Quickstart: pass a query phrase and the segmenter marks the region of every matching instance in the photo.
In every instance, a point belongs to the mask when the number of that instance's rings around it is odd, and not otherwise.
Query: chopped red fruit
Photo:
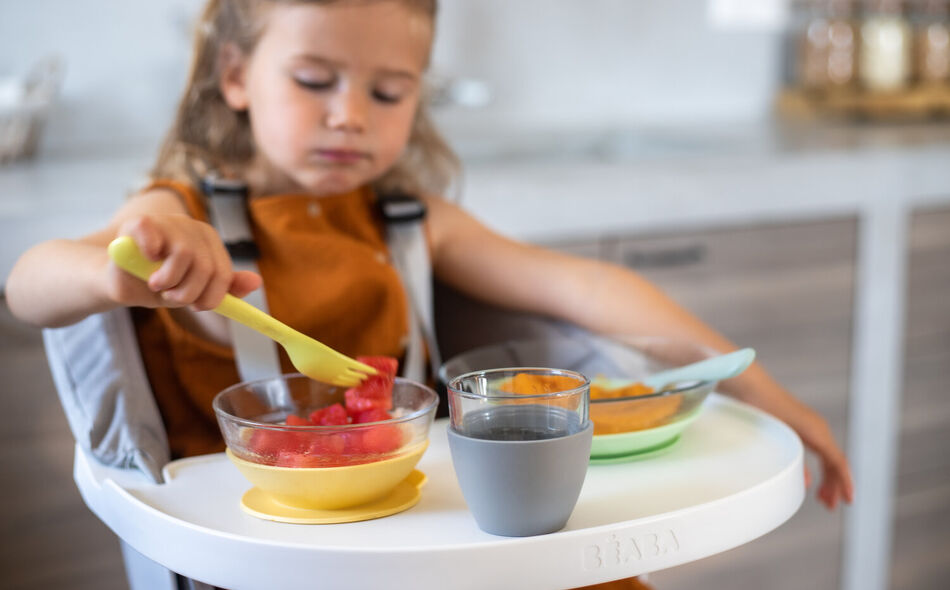
[[[377,460],[383,455],[398,450],[404,442],[404,432],[400,426],[392,424],[381,424],[353,429],[300,429],[294,432],[261,429],[254,432],[248,442],[248,448],[262,463],[286,467],[329,467],[359,464]],[[369,377],[359,386],[346,390],[344,394],[345,404],[337,403],[312,411],[307,419],[290,413],[284,422],[291,426],[328,426],[379,422],[391,419],[392,394],[398,361],[392,357],[369,356],[356,359],[375,368],[379,374]]]
[[[343,454],[345,447],[345,439],[343,433],[330,432],[332,433],[323,432],[319,433],[315,433],[310,442],[308,453],[315,455],[334,456],[338,456]]]
[[[297,433],[282,431],[260,429],[254,432],[248,442],[248,448],[250,452],[262,458],[268,463],[272,464],[282,452],[300,452],[304,450],[303,440]]]
[[[335,425],[341,425],[349,423],[347,411],[340,403],[336,403],[316,410],[310,414],[309,419],[311,424],[320,426]]]
[[[352,415],[372,409],[390,410],[392,406],[392,392],[395,376],[398,366],[398,362],[396,358],[381,356],[361,356],[356,359],[378,370],[378,375],[369,376],[358,386],[347,390],[344,395],[347,412]]]
[[[392,418],[392,416],[385,410],[378,408],[370,408],[370,409],[359,412],[352,416],[353,423],[363,423],[384,421]]]
[[[371,454],[379,454],[391,452],[399,448],[403,443],[403,434],[401,428],[397,425],[379,425],[363,432],[362,441],[364,452]]]
[[[307,426],[312,425],[310,421],[294,414],[289,414],[286,419],[286,424],[293,426]]]

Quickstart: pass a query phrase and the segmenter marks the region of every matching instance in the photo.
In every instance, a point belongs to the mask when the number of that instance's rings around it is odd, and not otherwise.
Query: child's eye
[[[402,100],[402,94],[390,93],[384,92],[380,90],[372,90],[372,97],[379,102],[387,104],[393,104],[397,103]]]
[[[314,79],[294,78],[294,81],[302,88],[313,90],[327,90],[333,87],[335,83],[335,79]]]

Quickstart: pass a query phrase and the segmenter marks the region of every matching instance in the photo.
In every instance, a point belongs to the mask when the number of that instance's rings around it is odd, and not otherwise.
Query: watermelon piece
[[[361,424],[364,423],[384,421],[393,418],[387,411],[375,407],[355,413],[352,417],[353,423],[357,423]]]
[[[315,425],[321,426],[336,425],[343,425],[349,423],[349,418],[346,409],[340,403],[336,403],[316,410],[309,415],[309,423]]]
[[[316,434],[311,440],[308,450],[309,454],[324,455],[342,455],[345,447],[345,438],[342,433],[331,432],[331,433],[322,432]]]
[[[296,450],[283,450],[279,452],[274,464],[279,467],[302,467],[307,458],[304,454]]]
[[[403,434],[401,428],[397,425],[380,425],[364,431],[362,434],[362,444],[364,451],[369,454],[385,454],[396,450],[402,446],[403,442]]]
[[[395,376],[398,366],[398,360],[392,357],[378,356],[358,356],[357,360],[375,368],[379,374],[368,377],[358,386],[347,390],[344,394],[346,409],[352,418],[358,413],[374,409],[387,410],[392,409],[392,392]]]
[[[405,435],[399,426],[389,424],[338,432],[328,432],[315,429],[296,432],[257,430],[252,434],[248,444],[249,451],[259,457],[263,463],[285,467],[328,467],[360,464],[376,460],[383,454],[395,451],[403,445]],[[285,423],[291,426],[323,426],[372,423],[391,419],[392,393],[398,362],[395,358],[380,356],[363,356],[356,359],[375,368],[379,374],[367,378],[362,384],[344,392],[345,404],[336,403],[313,411],[306,419],[294,414],[288,414]]]
[[[286,424],[293,426],[307,426],[312,425],[310,421],[294,414],[289,414],[286,419]]]
[[[291,432],[267,430],[260,429],[253,432],[247,446],[249,451],[263,459],[266,464],[275,464],[278,460],[282,453],[298,453],[303,451],[306,447],[304,439],[296,433]]]

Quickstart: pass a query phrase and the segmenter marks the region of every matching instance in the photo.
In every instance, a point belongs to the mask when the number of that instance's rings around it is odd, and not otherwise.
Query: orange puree
[[[580,386],[582,382],[573,377],[558,375],[542,375],[526,373],[519,373],[501,385],[500,390],[511,393],[524,394],[539,394],[569,391]]]
[[[640,382],[636,382],[628,386],[609,389],[593,384],[591,385],[590,392],[591,400],[627,397],[645,395],[655,392],[652,388]]]
[[[674,394],[653,399],[635,399],[605,403],[591,403],[589,412],[595,435],[619,433],[641,430],[664,425],[679,410],[683,396]],[[541,375],[526,373],[519,373],[502,384],[499,389],[506,392],[529,395],[567,391],[578,387],[580,383],[572,377],[556,375]],[[611,389],[591,384],[590,393],[591,400],[605,400],[648,395],[655,391],[642,383],[634,383],[627,386]]]
[[[681,395],[672,395],[651,399],[620,401],[602,404],[590,404],[590,417],[594,424],[594,435],[620,433],[647,429],[663,425],[671,417],[675,414],[681,403]],[[654,393],[654,389],[638,382],[624,387],[609,389],[592,384],[590,392],[591,400],[603,400],[647,395]]]

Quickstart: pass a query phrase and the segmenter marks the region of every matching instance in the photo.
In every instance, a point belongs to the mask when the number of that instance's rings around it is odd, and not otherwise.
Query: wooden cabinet
[[[901,411],[892,553],[891,588],[898,590],[920,590],[950,587],[950,451],[950,316],[950,209],[918,211],[913,215],[910,230],[908,289],[906,299],[904,372]]]
[[[762,364],[798,397],[824,415],[841,445],[846,437],[857,221],[853,217],[826,221],[725,229],[699,233],[630,237],[606,237],[591,243],[550,244],[566,252],[589,252],[593,247],[600,258],[633,267],[738,345],[754,347]],[[762,538],[722,554],[650,575],[661,590],[760,588],[799,590],[803,588],[838,588],[843,521],[842,511],[829,512],[814,499],[814,485],[801,509],[789,521]],[[807,459],[816,480],[821,476],[815,460]]]

